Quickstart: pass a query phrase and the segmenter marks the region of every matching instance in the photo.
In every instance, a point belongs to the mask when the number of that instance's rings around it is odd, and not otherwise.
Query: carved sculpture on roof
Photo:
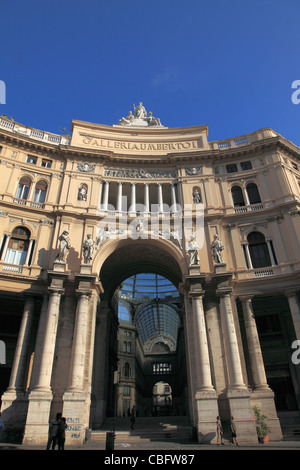
[[[147,113],[147,112],[141,101],[136,107],[133,103],[134,115],[131,110],[126,117],[122,117],[119,121],[119,125],[128,126],[156,126],[160,127],[162,126],[159,118],[154,117],[152,112]]]

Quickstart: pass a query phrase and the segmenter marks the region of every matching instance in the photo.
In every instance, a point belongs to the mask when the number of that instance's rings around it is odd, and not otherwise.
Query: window
[[[241,168],[243,171],[252,169],[252,165],[250,161],[246,161],[248,162],[242,162],[241,164]]]
[[[43,159],[42,158],[41,165],[42,167],[51,168],[52,164],[52,161],[51,160]]]
[[[263,234],[259,232],[251,232],[247,237],[249,245],[249,251],[253,268],[259,268],[269,266],[271,266],[271,262],[269,250]]]
[[[261,203],[261,200],[259,192],[256,184],[254,183],[248,183],[246,187],[249,200],[250,204],[256,204]]]
[[[29,261],[27,257],[30,237],[30,233],[28,230],[21,227],[16,227],[13,231],[11,237],[9,241],[7,250],[5,258],[5,262],[12,264],[23,265]]]
[[[26,163],[35,164],[37,163],[37,157],[31,155],[27,155],[26,162]]]
[[[233,200],[234,207],[238,207],[245,206],[244,198],[242,190],[240,186],[234,186],[231,188],[231,192]]]
[[[33,201],[36,202],[40,203],[44,203],[47,189],[47,183],[43,181],[39,181],[36,185],[33,197]]]
[[[125,378],[129,378],[130,376],[130,367],[128,362],[127,361],[124,365],[124,376]]]
[[[227,173],[231,173],[236,172],[238,171],[237,166],[236,164],[228,164],[230,165],[226,165]]]
[[[130,386],[123,386],[123,396],[125,396],[130,397]]]
[[[29,177],[22,177],[19,183],[16,195],[16,198],[27,200],[29,191],[31,185],[31,181]]]
[[[170,374],[171,372],[171,364],[169,363],[153,363],[152,366],[153,374]]]

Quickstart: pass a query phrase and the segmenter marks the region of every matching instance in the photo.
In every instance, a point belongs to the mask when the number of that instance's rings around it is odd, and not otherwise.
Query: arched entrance
[[[159,381],[154,385],[152,393],[153,398],[152,401],[152,414],[155,416],[169,416],[176,413],[176,409],[173,409],[172,396],[172,389],[168,382],[163,381]]]
[[[174,405],[178,414],[186,414],[188,409],[186,401],[187,393],[187,379],[185,359],[185,347],[182,310],[183,304],[178,289],[182,274],[178,261],[157,241],[147,240],[136,241],[128,240],[119,242],[103,263],[100,273],[100,277],[104,291],[101,301],[98,339],[96,334],[96,349],[94,367],[95,422],[108,416],[127,416],[129,411],[134,405],[138,416],[153,416],[153,388],[156,383],[163,381],[172,389],[172,396],[164,406],[164,413],[175,413]],[[106,348],[109,353],[105,364],[100,364],[101,341],[105,337],[109,339]]]

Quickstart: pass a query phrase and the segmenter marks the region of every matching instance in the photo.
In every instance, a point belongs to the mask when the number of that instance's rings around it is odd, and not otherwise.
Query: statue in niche
[[[83,244],[83,252],[84,264],[90,264],[92,260],[94,248],[94,242],[92,239],[92,235],[90,234],[88,234],[86,239]]]
[[[200,191],[196,188],[195,190],[194,188],[193,195],[193,202],[194,204],[198,204],[201,203],[201,196]]]
[[[211,245],[212,255],[215,263],[220,264],[220,263],[224,263],[222,252],[224,250],[224,246],[220,240],[218,234],[215,234],[214,236],[214,240]]]
[[[59,244],[59,250],[55,258],[55,261],[60,261],[65,262],[69,250],[71,246],[70,238],[68,229],[67,231],[66,229],[59,237],[58,239],[60,243]]]
[[[87,199],[87,189],[86,185],[82,184],[79,189],[78,192],[78,200],[82,201],[86,201]]]
[[[198,253],[199,247],[196,242],[195,239],[194,235],[193,234],[190,238],[190,240],[188,243],[188,253],[190,257],[190,266],[195,266],[199,265],[200,259],[199,260],[199,255]]]

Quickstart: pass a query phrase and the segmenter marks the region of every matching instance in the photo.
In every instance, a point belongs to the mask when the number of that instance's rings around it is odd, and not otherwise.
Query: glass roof
[[[123,282],[119,291],[119,296],[124,299],[140,301],[145,301],[155,299],[164,299],[173,298],[174,296],[178,297],[178,292],[175,286],[167,279],[162,276],[152,273],[146,273],[144,274],[137,274],[127,279]]]
[[[146,350],[150,350],[152,346],[157,342],[164,342],[171,351],[176,349],[178,331],[181,321],[176,309],[168,304],[179,298],[178,290],[170,281],[162,276],[152,273],[145,273],[143,274],[137,274],[125,280],[119,288],[118,316],[121,321],[132,321],[129,304],[133,303],[138,305],[134,322],[138,331],[140,339]]]

